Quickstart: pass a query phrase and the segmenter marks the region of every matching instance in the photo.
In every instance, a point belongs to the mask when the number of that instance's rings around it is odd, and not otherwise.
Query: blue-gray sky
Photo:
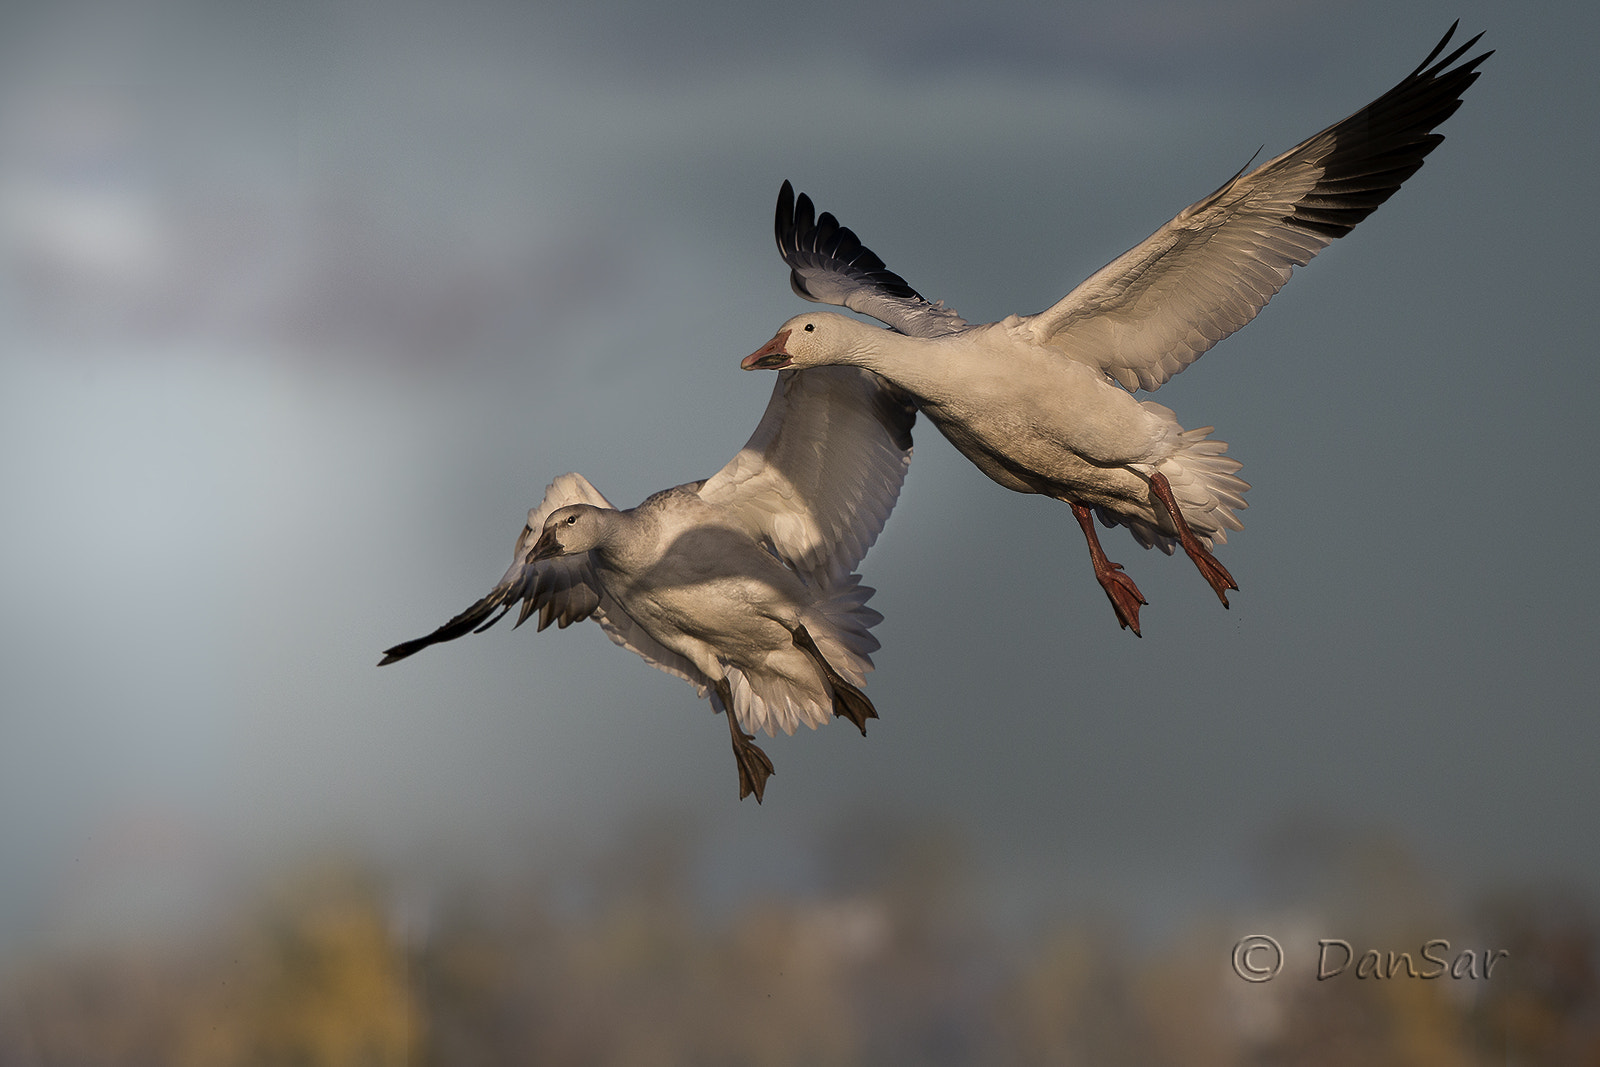
[[[1148,912],[1223,904],[1242,891],[1241,855],[1285,817],[1384,827],[1409,843],[1443,885],[1463,890],[1558,878],[1600,895],[1596,625],[1593,303],[1596,12],[1591,5],[1174,3],[672,7],[618,0],[566,11],[535,5],[12,4],[0,18],[0,591],[0,945],[204,882],[207,872],[333,840],[389,857],[442,852],[489,864],[532,825],[600,835],[643,808],[687,811],[747,877],[803,880],[790,851],[820,816],[857,807],[908,813],[962,828],[997,899],[1109,899]],[[376,671],[381,649],[429,630],[487,590],[549,478],[576,469],[622,506],[725,463],[758,419],[772,381],[736,365],[801,306],[771,245],[770,207],[784,177],[832,210],[920,291],[979,321],[1039,310],[1265,149],[1269,156],[1364,104],[1412,69],[1455,17],[1497,51],[1424,168],[1378,213],[1300,273],[1259,319],[1156,394],[1188,426],[1215,424],[1253,486],[1245,527],[1218,553],[1242,586],[1224,612],[1189,563],[1106,538],[1149,599],[1142,642],[1117,628],[1066,507],[1001,491],[923,423],[902,501],[863,569],[886,619],[869,692],[883,716],[866,739],[838,725],[765,744],[778,767],[764,806],[738,802],[724,729],[688,687],[610,645],[598,629],[493,631]]]

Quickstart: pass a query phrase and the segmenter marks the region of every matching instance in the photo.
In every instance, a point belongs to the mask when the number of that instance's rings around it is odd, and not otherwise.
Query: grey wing
[[[602,592],[586,554],[528,563],[526,559],[549,514],[569,504],[586,503],[605,508],[613,507],[583,476],[571,472],[553,480],[540,504],[529,512],[527,523],[515,541],[513,563],[492,590],[484,597],[428,635],[398,644],[387,650],[379,666],[401,660],[429,646],[490,628],[520,600],[523,605],[516,625],[520,626],[535,610],[539,613],[539,631],[555,622],[560,629],[590,616],[601,606]]]
[[[599,605],[594,611],[592,616],[614,643],[635,653],[651,665],[665,672],[683,679],[691,684],[700,696],[705,697],[710,693],[709,679],[687,659],[659,643],[609,596],[602,594]],[[711,693],[714,704],[721,705]]]
[[[1211,195],[1190,206],[1145,241],[1107,265],[1046,311],[1023,319],[1038,339],[1102,370],[1128,388],[1156,389],[1225,337],[1247,324],[1300,267],[1386,201],[1444,138],[1431,131],[1455,112],[1491,51],[1451,68],[1482,34],[1434,64],[1457,28],[1455,24],[1417,69],[1374,102],[1249,173],[1237,175]]]
[[[909,336],[930,337],[957,332],[968,327],[966,322],[941,303],[930,303],[887,267],[879,257],[864,246],[850,229],[841,226],[830,212],[816,217],[811,199],[802,192],[797,201],[790,181],[783,181],[775,212],[775,234],[780,254],[791,269],[790,284],[796,294],[808,300],[842,306],[877,319]]]
[[[907,396],[873,373],[844,365],[780,371],[764,415],[743,450],[698,489],[702,499],[723,509],[724,514],[814,583],[831,586],[844,579],[860,562],[881,531],[897,499],[910,459],[915,408]]]

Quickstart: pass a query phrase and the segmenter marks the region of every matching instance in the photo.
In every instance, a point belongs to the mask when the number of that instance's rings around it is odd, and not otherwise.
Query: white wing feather
[[[843,366],[781,371],[761,422],[743,449],[698,490],[702,499],[716,506],[814,584],[831,587],[844,579],[860,562],[881,531],[897,499],[910,459],[914,409],[898,390],[868,371]]]
[[[1050,309],[1021,320],[1039,340],[1100,369],[1129,389],[1155,390],[1222,339],[1248,323],[1287,282],[1295,266],[1303,266],[1334,239],[1345,234],[1393,194],[1444,137],[1431,131],[1454,112],[1489,52],[1449,69],[1479,38],[1475,37],[1434,65],[1455,30],[1453,25],[1426,60],[1410,75],[1371,104],[1248,173],[1237,175],[1212,194],[1187,208],[1150,237],[1091,276]]]

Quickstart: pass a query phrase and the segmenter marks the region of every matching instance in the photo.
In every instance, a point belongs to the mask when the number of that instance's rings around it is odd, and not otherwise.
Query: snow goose
[[[713,477],[658,492],[633,509],[617,510],[582,476],[573,472],[556,478],[516,539],[513,563],[489,594],[430,634],[389,648],[379,666],[405,658],[430,645],[489,628],[521,600],[518,625],[538,611],[538,629],[594,617],[611,639],[662,670],[685,679],[728,718],[742,799],[753,792],[760,803],[773,764],[754,742],[753,731],[818,727],[832,714],[847,717],[864,733],[876,710],[861,689],[879,643],[868,631],[883,617],[865,605],[873,592],[852,572],[875,540],[898,496],[909,460],[915,408],[899,391],[868,372],[843,367],[782,373],[758,427],[742,450]]]
[[[778,202],[775,233],[797,295],[877,318],[889,331],[831,312],[795,316],[741,365],[746,369],[851,365],[871,369],[903,388],[949,440],[992,479],[1015,492],[1044,494],[1069,504],[1087,540],[1095,573],[1122,626],[1139,634],[1139,607],[1147,602],[1131,578],[1105,556],[1095,532],[1091,508],[1106,526],[1124,525],[1144,547],[1184,548],[1225,606],[1237,584],[1209,549],[1243,526],[1236,514],[1248,487],[1208,427],[1185,431],[1167,407],[1133,398],[1133,389],[1154,390],[1254,317],[1300,266],[1383,204],[1443,138],[1432,131],[1455,111],[1489,52],[1455,66],[1481,34],[1436,63],[1456,29],[1455,24],[1418,68],[1376,101],[1246,174],[1242,171],[1039,314],[970,325],[941,303],[928,303],[827,212],[815,219],[810,199],[784,182]]]

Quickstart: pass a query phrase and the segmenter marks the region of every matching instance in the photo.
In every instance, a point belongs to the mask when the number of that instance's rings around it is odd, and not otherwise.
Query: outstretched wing
[[[1288,280],[1295,266],[1304,264],[1388,199],[1444,138],[1432,131],[1454,112],[1491,51],[1452,67],[1482,34],[1435,63],[1456,30],[1455,24],[1415,71],[1374,102],[1249,173],[1236,176],[1215,192],[1189,207],[1153,235],[1091,276],[1050,309],[1023,319],[1039,339],[1101,369],[1129,389],[1155,390],[1222,339],[1248,323]]]
[[[705,675],[687,659],[662,645],[651,636],[609,596],[602,594],[600,604],[592,615],[613,643],[634,652],[651,665],[667,673],[683,679],[693,686],[701,697],[711,696],[714,706],[718,703]]]
[[[399,644],[387,650],[379,666],[401,660],[429,646],[487,629],[500,620],[519,599],[523,603],[517,626],[538,610],[540,631],[554,621],[561,629],[598,611],[603,595],[585,553],[529,563],[527,557],[544,526],[545,519],[556,509],[579,502],[609,509],[613,507],[581,474],[569,473],[554,479],[539,505],[529,512],[526,526],[516,539],[512,564],[490,593],[428,635]]]
[[[853,367],[829,366],[780,372],[763,417],[742,451],[698,489],[701,498],[724,509],[725,514],[815,584],[830,586],[844,580],[874,543],[897,499],[910,459],[915,408],[903,393],[873,373]]]
[[[775,234],[780,254],[791,269],[791,286],[796,294],[808,300],[842,306],[877,319],[909,336],[934,337],[966,329],[967,323],[941,303],[929,303],[860,242],[854,233],[827,211],[816,217],[811,199],[803,192],[796,198],[791,182],[785,180],[780,190],[775,217]]]

